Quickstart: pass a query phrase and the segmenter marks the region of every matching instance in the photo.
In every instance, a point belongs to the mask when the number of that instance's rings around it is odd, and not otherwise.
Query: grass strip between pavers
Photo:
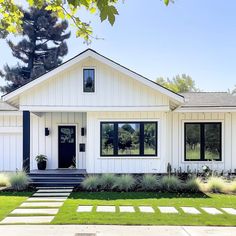
[[[27,199],[27,198],[33,194],[32,192],[0,192],[0,221],[6,217],[12,211],[16,208]]]

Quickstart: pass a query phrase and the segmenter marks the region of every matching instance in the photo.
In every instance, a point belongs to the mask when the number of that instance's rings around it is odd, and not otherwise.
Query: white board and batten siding
[[[5,111],[5,112],[1,111],[3,112],[0,112],[0,171],[12,171],[21,170],[22,168],[22,113],[20,112],[9,112]]]
[[[42,84],[20,95],[20,110],[55,111],[59,111],[59,109],[66,111],[91,111],[95,110],[100,111],[107,108],[107,112],[117,107],[129,109],[137,107],[140,111],[143,107],[151,109],[169,109],[169,98],[166,96],[118,71],[113,69],[102,63],[92,58],[85,60],[42,83]],[[83,68],[89,68],[87,67],[95,68],[95,93],[83,93]]]
[[[80,169],[85,169],[85,160],[86,160],[85,156],[86,152],[79,152],[79,143],[86,143],[86,136],[81,136],[81,128],[84,127],[86,128],[86,113],[62,112],[54,112],[50,113],[44,113],[40,117],[33,115],[31,117],[31,158],[30,165],[31,163],[30,169],[37,169],[37,164],[34,158],[39,154],[46,155],[48,159],[47,166],[48,169],[58,169],[58,125],[76,125],[76,167]],[[49,132],[50,132],[49,136],[45,136],[45,127],[49,128]]]
[[[236,113],[222,112],[218,113],[214,112],[215,113],[196,113],[198,112],[190,113],[177,113],[173,112],[172,133],[172,139],[173,137],[172,146],[172,150],[171,161],[173,168],[179,169],[177,168],[181,167],[183,171],[187,171],[187,166],[193,170],[195,169],[202,170],[202,166],[206,164],[207,165],[215,170],[221,171],[222,170],[227,171],[236,169]],[[215,161],[212,163],[211,161],[201,162],[193,161],[195,162],[188,161],[184,161],[184,122],[222,122],[222,161]]]
[[[87,144],[86,165],[86,169],[88,173],[160,173],[165,172],[166,166],[168,159],[163,157],[168,157],[170,151],[167,147],[168,137],[166,132],[167,124],[167,114],[163,112],[88,112],[87,115]],[[100,121],[157,121],[158,123],[158,156],[156,157],[100,157]]]

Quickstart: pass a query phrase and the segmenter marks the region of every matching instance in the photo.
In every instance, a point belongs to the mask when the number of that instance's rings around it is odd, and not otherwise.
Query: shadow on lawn
[[[74,192],[70,195],[69,199],[82,199],[103,200],[108,200],[129,199],[149,199],[156,198],[154,199],[167,198],[210,198],[209,196],[203,193],[164,193],[144,192]]]
[[[22,191],[9,191],[3,190],[5,191],[0,191],[0,197],[3,196],[7,196],[22,197],[28,197],[32,195],[33,193],[34,192]]]

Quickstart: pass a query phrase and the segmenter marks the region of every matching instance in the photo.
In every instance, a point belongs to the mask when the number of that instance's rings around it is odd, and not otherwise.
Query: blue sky
[[[165,7],[160,0],[150,0],[146,1],[140,0],[127,0],[117,6],[120,14],[112,28],[108,23],[100,23],[98,16],[89,16],[82,14],[83,17],[92,21],[92,25],[94,29],[94,34],[105,39],[103,40],[94,40],[89,47],[135,71],[154,80],[159,76],[172,77],[177,74],[187,73],[196,81],[197,86],[204,91],[225,91],[229,88],[233,88],[236,83],[236,0],[230,0],[226,1],[218,0],[176,0],[175,4]],[[67,41],[70,53],[63,59],[66,60],[77,54],[88,47],[81,39],[76,39],[74,35]],[[6,62],[10,65],[14,65],[16,61],[12,55],[10,50],[4,41],[0,39],[0,69]],[[0,80],[0,85],[4,82]]]

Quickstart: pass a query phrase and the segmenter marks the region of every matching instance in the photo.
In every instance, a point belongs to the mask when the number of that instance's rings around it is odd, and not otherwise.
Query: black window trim
[[[220,126],[220,154],[219,159],[215,159],[212,161],[216,161],[218,162],[222,161],[222,122],[184,122],[184,161],[189,162],[207,162],[213,160],[211,159],[205,159],[205,148],[204,150],[205,144],[205,139],[204,130],[204,126],[208,124],[219,124]],[[188,124],[200,124],[200,141],[202,145],[201,144],[200,153],[200,159],[187,159],[186,154],[186,125]]]
[[[96,68],[94,67],[83,67],[82,70],[82,85],[83,93],[88,94],[95,94],[96,90]],[[90,92],[86,92],[85,90],[84,75],[84,71],[87,70],[93,70],[94,72],[94,91]]]
[[[100,124],[100,156],[104,158],[107,157],[150,157],[158,157],[158,143],[159,145],[158,136],[158,121],[154,120],[156,121],[101,121]],[[139,146],[140,154],[128,155],[119,155],[118,152],[118,124],[122,124],[125,123],[139,123],[140,125],[140,139]],[[143,139],[144,139],[144,137],[143,132],[141,135],[141,131],[143,128],[145,123],[146,124],[148,123],[155,123],[156,129],[156,134],[155,132],[156,139],[155,154],[144,154],[144,145],[141,145]],[[102,153],[102,125],[104,124],[114,124],[114,131],[116,135],[115,135],[113,143],[114,147],[114,154],[112,155],[106,155]]]

